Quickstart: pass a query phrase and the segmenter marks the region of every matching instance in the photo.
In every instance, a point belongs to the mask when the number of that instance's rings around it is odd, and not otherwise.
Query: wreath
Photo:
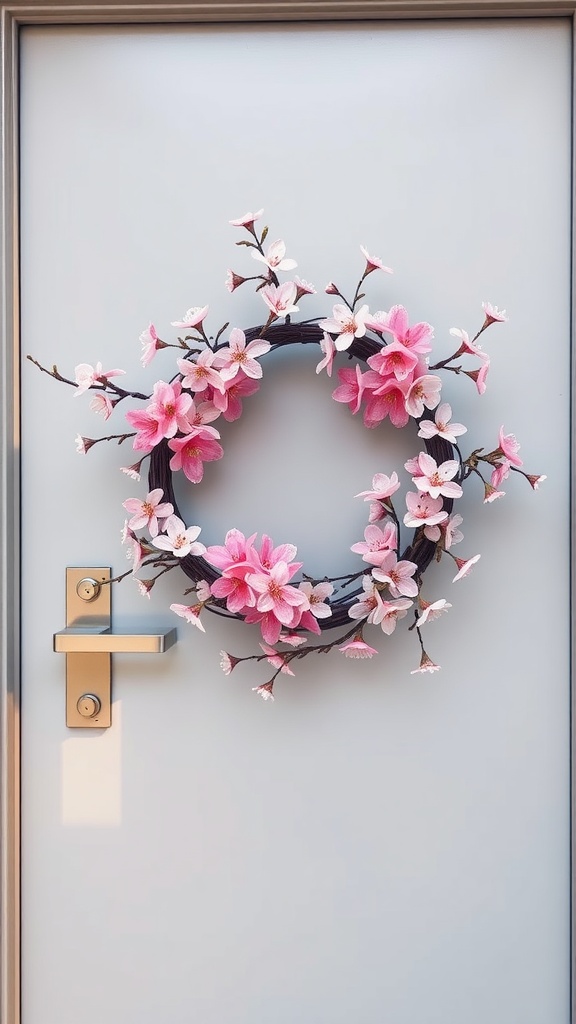
[[[434,330],[426,321],[412,324],[402,305],[371,313],[363,291],[367,277],[393,273],[361,245],[364,268],[351,299],[331,280],[324,291],[337,299],[330,315],[293,323],[300,301],[317,293],[313,285],[297,277],[280,280],[297,267],[281,238],[264,248],[269,228],[257,229],[263,210],[229,221],[249,236],[235,243],[248,249],[258,272],[244,276],[230,269],[225,284],[230,293],[253,281],[268,313],[264,323],[245,331],[226,322],[214,337],[206,333],[207,306],[191,308],[171,326],[179,331],[176,341],[161,340],[152,322],[140,336],[144,368],[164,349],[177,348],[176,373],[154,384],[152,394],[125,389],[114,381],[126,371],[83,363],[76,366],[73,380],[27,356],[41,371],[74,388],[75,397],[92,391],[91,410],[107,419],[125,399],[140,403],[124,413],[130,430],[97,438],[76,436],[77,452],[84,454],[101,441],[131,442],[139,460],[121,470],[137,482],[147,462],[148,494],[122,502],[128,515],[122,532],[132,567],[109,582],[117,582],[132,574],[142,594],[148,598],[158,578],[178,567],[193,584],[183,593],[188,602],[170,604],[171,610],[204,632],[204,610],[261,627],[260,653],[241,658],[222,650],[221,667],[227,675],[241,662],[268,662],[273,668],[272,678],[252,688],[265,699],[274,699],[273,688],[279,673],[293,675],[293,663],[311,654],[337,650],[350,658],[370,658],[379,652],[364,639],[367,624],[389,635],[411,611],[410,629],[418,638],[421,659],[412,674],[439,670],[424,648],[422,627],[452,607],[445,598],[427,600],[422,595],[424,577],[431,563],[449,556],[455,563],[454,583],[466,576],[481,556],[459,557],[451,549],[462,540],[462,516],[453,510],[468,479],[479,479],[485,504],[504,496],[501,486],[512,472],[524,476],[535,490],[546,477],[524,472],[517,439],[501,427],[493,449],[476,448],[464,458],[459,443],[468,428],[452,419],[451,405],[441,399],[441,372],[470,378],[482,396],[491,361],[477,340],[490,325],[508,320],[505,312],[483,302],[484,321],[472,340],[464,329],[451,328],[455,349],[449,357],[430,363]],[[315,370],[332,376],[334,359],[344,352],[351,365],[340,367],[333,399],[348,406],[354,416],[362,411],[365,427],[376,428],[387,417],[398,430],[416,422],[423,449],[404,464],[412,482],[404,496],[405,513],[397,511],[398,473],[375,473],[371,487],[355,496],[370,504],[364,539],[351,546],[362,561],[357,571],[341,576],[313,577],[302,571],[295,546],[230,528],[221,545],[206,546],[199,541],[200,525],[186,526],[174,494],[174,474],[182,472],[195,486],[202,481],[205,465],[223,457],[220,433],[213,423],[220,417],[232,422],[241,416],[243,402],[258,390],[263,373],[262,359],[271,351],[293,345],[319,345],[322,356]],[[336,640],[315,641],[325,630],[340,630]]]

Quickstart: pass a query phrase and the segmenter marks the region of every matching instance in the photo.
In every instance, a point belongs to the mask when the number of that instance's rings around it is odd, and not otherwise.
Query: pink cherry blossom
[[[204,603],[208,601],[210,597],[210,586],[206,580],[199,580],[196,584],[196,593],[197,597],[200,602]]]
[[[150,594],[153,587],[155,583],[155,578],[141,580],[143,579],[135,579],[135,582],[138,588],[140,595],[150,600]]]
[[[434,500],[442,495],[446,497],[455,498],[461,497],[463,492],[461,486],[452,480],[458,474],[460,466],[458,460],[448,460],[438,466],[435,460],[427,453],[421,452],[418,457],[420,475],[413,475],[413,480],[420,492],[429,493]]]
[[[409,417],[405,404],[407,387],[408,382],[398,381],[393,377],[384,380],[374,371],[367,371],[364,375],[363,380],[365,391],[368,395],[364,415],[364,423],[366,427],[371,428],[375,427],[385,418],[389,416],[391,423],[397,428],[403,428],[408,423]]]
[[[366,618],[369,623],[374,622],[374,616],[382,604],[382,600],[371,576],[365,575],[362,579],[362,587],[364,591],[364,596],[358,602],[351,606],[348,612],[349,617],[353,619],[361,619]]]
[[[90,410],[102,415],[106,421],[109,418],[114,408],[114,404],[108,395],[102,392],[100,392],[95,394],[90,403]]]
[[[389,636],[395,630],[398,619],[404,618],[414,602],[405,598],[401,598],[391,601],[380,601],[380,605],[375,611],[373,619],[374,624],[379,624],[384,632]]]
[[[434,422],[430,420],[421,420],[418,436],[429,439],[434,436],[438,436],[454,444],[457,437],[467,432],[467,428],[463,425],[459,423],[451,423],[452,411],[451,406],[447,403],[441,403],[436,410]]]
[[[487,326],[491,323],[496,322],[505,322],[509,319],[505,310],[501,311],[495,306],[487,302],[482,302],[482,308],[485,314],[485,326]]]
[[[152,321],[148,327],[140,334],[139,339],[142,344],[143,348],[141,356],[141,360],[143,367],[148,366],[153,359],[156,353],[163,345],[158,337],[156,329]]]
[[[132,479],[139,482],[141,478],[140,472],[143,459],[140,461],[130,466],[126,467],[120,467],[120,470]]]
[[[186,431],[189,427],[187,414],[192,404],[192,397],[188,394],[182,394],[182,388],[179,382],[171,384],[159,380],[154,386],[152,401],[145,411],[157,420],[162,437],[171,438],[179,431]]]
[[[159,520],[165,520],[174,513],[173,505],[168,502],[162,502],[163,491],[160,487],[148,493],[144,502],[136,498],[128,499],[121,504],[132,516],[128,524],[131,530],[148,529],[151,537],[157,537],[159,530]]]
[[[508,478],[510,472],[511,464],[507,459],[503,459],[497,466],[495,466],[491,475],[491,483],[493,487],[498,488],[503,481]]]
[[[283,673],[294,676],[294,672],[290,668],[284,656],[278,652],[272,647],[264,643],[260,643],[260,647],[266,656],[266,660],[274,667],[278,669]]]
[[[339,293],[337,286],[331,281],[325,286],[325,293],[330,294],[338,295]]]
[[[297,262],[290,258],[285,258],[286,248],[284,241],[280,239],[271,243],[265,255],[254,249],[251,250],[251,254],[254,259],[263,263],[273,272],[280,271],[288,271],[297,267]]]
[[[241,660],[223,650],[220,653],[220,666],[225,675],[229,675]]]
[[[257,610],[263,612],[273,612],[275,618],[283,625],[291,625],[294,607],[307,606],[308,602],[305,594],[296,588],[288,584],[290,573],[288,565],[284,561],[279,561],[266,573],[249,573],[246,578],[249,585],[260,595],[257,600]]]
[[[431,344],[434,334],[432,326],[425,322],[419,322],[410,327],[406,309],[400,305],[394,305],[388,313],[377,312],[368,326],[380,333],[387,332],[392,334],[397,342],[416,353],[424,355],[432,350]]]
[[[280,642],[285,643],[293,647],[298,647],[303,645],[307,643],[306,637],[297,634],[291,633],[281,633],[279,638]]]
[[[258,551],[254,550],[253,556],[254,562],[254,566],[259,569],[265,571],[269,570],[280,561],[288,565],[290,579],[301,567],[303,563],[294,561],[297,554],[297,549],[295,545],[286,543],[275,546],[273,540],[268,535],[264,534]]]
[[[196,540],[202,529],[198,526],[186,528],[184,522],[178,517],[173,515],[168,518],[165,525],[167,533],[158,536],[153,542],[154,546],[163,550],[170,551],[179,558],[184,557],[189,554],[196,556],[204,554],[206,549],[204,545]]]
[[[256,537],[256,532],[247,538],[239,529],[231,529],[226,533],[224,545],[213,545],[206,548],[205,558],[209,563],[222,571],[241,565],[249,566],[254,564],[255,553],[253,547],[253,543]]]
[[[361,405],[364,386],[363,380],[364,378],[359,364],[357,363],[354,368],[342,368],[338,370],[338,376],[342,384],[332,392],[332,397],[335,401],[348,404],[349,409],[355,414],[359,411]]]
[[[203,307],[192,307],[188,309],[180,321],[171,322],[171,325],[178,328],[193,328],[201,324],[207,315],[209,309],[208,305]]]
[[[273,688],[273,680],[271,680],[265,684],[260,685],[256,687],[252,687],[252,691],[258,694],[262,699],[274,701]]]
[[[458,513],[450,516],[446,522],[442,524],[442,528],[444,535],[444,545],[446,550],[448,550],[454,545],[461,542],[463,539],[463,533],[457,528],[463,523],[463,519]]]
[[[499,432],[499,447],[502,453],[512,466],[521,467],[524,461],[519,458],[518,453],[520,445],[514,434],[505,435],[503,425]]]
[[[217,356],[209,350],[204,350],[197,357],[195,361],[184,359],[178,359],[177,364],[182,376],[182,386],[193,392],[203,391],[209,386],[220,392],[224,392],[224,381],[214,365]]]
[[[316,294],[316,288],[310,283],[302,279],[295,275],[294,280],[297,290],[296,302],[304,295],[311,294]]]
[[[247,566],[242,568],[239,566],[226,570],[224,574],[211,585],[211,592],[215,597],[226,600],[228,610],[235,614],[241,612],[247,608],[254,607],[256,603],[256,597],[253,590],[246,582],[245,575],[249,570]]]
[[[526,474],[526,478],[527,478],[532,488],[535,490],[539,489],[539,485],[547,479],[547,475],[536,475]]]
[[[481,555],[478,554],[466,560],[453,556],[458,568],[458,571],[452,582],[455,582],[468,575],[473,565],[479,561]]]
[[[346,655],[346,657],[358,659],[372,658],[378,651],[366,643],[363,639],[361,634],[356,634],[353,639],[337,649]]]
[[[468,333],[464,330],[456,328],[451,328],[449,334],[461,340],[461,345],[453,357],[456,358],[463,354],[469,354],[477,357],[484,361],[489,359],[488,355],[483,350],[480,345],[470,341]]]
[[[203,476],[203,463],[218,460],[223,457],[223,450],[220,444],[210,435],[204,431],[198,431],[169,441],[168,446],[175,453],[170,460],[170,468],[174,471],[182,470],[187,478],[194,483],[199,483]]]
[[[262,356],[270,350],[270,343],[262,339],[253,340],[247,346],[244,331],[234,327],[230,333],[229,346],[222,349],[216,354],[220,362],[220,375],[224,381],[231,380],[237,376],[238,372],[242,370],[246,376],[255,379],[261,378],[263,373],[261,365],[257,361],[256,357]]]
[[[360,492],[354,497],[364,497],[364,501],[384,501],[397,491],[400,485],[396,472],[393,472],[390,477],[383,473],[378,473],[373,476],[372,483],[372,490]]]
[[[201,609],[201,605],[199,604],[189,606],[177,603],[170,604],[170,609],[178,615],[186,619],[186,621],[194,625],[203,632],[205,632],[205,628],[201,622],[199,617]]]
[[[184,433],[194,432],[194,428],[201,428],[204,434],[208,434],[218,439],[220,435],[217,429],[208,425],[210,423],[221,415],[220,410],[211,402],[206,401],[200,402],[197,406],[193,400],[187,414],[188,427]]]
[[[417,418],[423,414],[424,408],[433,409],[440,403],[440,392],[442,384],[441,380],[438,376],[429,374],[424,374],[412,382],[406,396],[406,409],[410,416]]]
[[[124,375],[126,371],[119,369],[115,369],[104,372],[102,369],[102,363],[98,362],[95,367],[85,363],[77,365],[75,369],[75,380],[77,387],[74,393],[74,397],[78,397],[94,385],[99,384],[106,384],[109,378],[120,375]]]
[[[425,651],[423,651],[421,657],[419,668],[411,671],[411,674],[423,673],[428,672],[432,673],[440,670],[441,666],[434,663],[429,657]]]
[[[136,428],[136,435],[133,442],[133,446],[134,450],[142,451],[146,453],[150,452],[159,442],[164,436],[161,424],[158,419],[146,410],[138,409],[126,411],[126,418],[129,424]]]
[[[381,502],[378,501],[370,503],[369,516],[369,523],[373,524],[383,519],[387,514],[385,509]]]
[[[463,371],[467,376],[475,382],[477,390],[480,395],[484,394],[486,390],[486,380],[490,367],[490,361],[487,357],[480,368],[472,371]]]
[[[225,282],[225,286],[231,294],[237,288],[244,283],[247,279],[236,273],[233,270],[229,269],[227,271],[227,277]]]
[[[291,281],[288,281],[279,286],[270,284],[261,289],[260,293],[264,301],[272,313],[279,318],[298,311],[298,306],[295,305],[297,289],[295,283]]]
[[[322,582],[313,586],[309,581],[304,581],[299,584],[299,588],[305,595],[308,600],[310,613],[316,618],[326,618],[332,616],[332,610],[329,605],[325,603],[334,590],[333,585],[327,582]]]
[[[422,611],[417,621],[416,625],[421,626],[427,622],[439,618],[443,613],[448,611],[453,606],[444,599],[439,599],[434,602],[426,602],[420,598],[419,605]]]
[[[127,519],[122,532],[122,543],[130,545],[127,554],[127,558],[133,562],[132,571],[135,574],[141,566],[144,558],[151,550],[144,542],[140,541],[129,526]]]
[[[365,541],[358,542],[350,547],[353,552],[362,555],[363,560],[372,565],[380,566],[390,553],[397,548],[397,530],[394,523],[387,522],[382,530],[378,525],[368,525],[364,532]]]
[[[337,351],[342,351],[349,348],[355,338],[363,337],[366,332],[366,323],[369,313],[369,305],[364,305],[355,313],[343,304],[338,303],[333,306],[333,317],[319,321],[319,327],[333,335],[337,335],[335,343]]]
[[[320,342],[320,346],[323,353],[324,357],[316,366],[316,374],[320,373],[322,369],[326,368],[327,375],[330,377],[332,376],[333,363],[336,351],[336,348],[333,340],[330,335],[325,332]]]
[[[380,582],[387,583],[392,597],[397,598],[402,596],[413,597],[418,594],[418,586],[413,577],[418,568],[417,564],[408,560],[398,561],[395,551],[390,551],[379,565],[371,571],[373,578]]]
[[[248,212],[239,218],[228,221],[233,226],[244,227],[251,228],[256,220],[260,219],[264,213],[264,209],[261,209],[255,213]]]
[[[381,270],[386,273],[393,273],[392,269],[383,265],[382,260],[376,257],[370,256],[366,248],[361,244],[360,249],[366,261],[366,265],[365,276],[377,269]]]
[[[368,358],[368,365],[383,377],[394,375],[397,380],[403,381],[413,372],[419,361],[418,355],[414,351],[407,348],[399,342],[395,341],[383,347],[378,353]]]
[[[483,503],[491,503],[501,497],[505,496],[505,492],[495,489],[490,483],[484,482],[485,494],[484,498]]]
[[[404,525],[411,528],[417,528],[425,525],[434,526],[444,521],[448,518],[448,513],[442,509],[443,503],[441,498],[434,499],[427,493],[422,493],[408,492],[406,495],[406,503],[408,510],[404,517]]]
[[[222,392],[213,389],[209,387],[206,392],[215,406],[222,414],[226,421],[234,421],[240,417],[243,410],[242,399],[251,395],[259,390],[259,384],[257,380],[248,377],[241,371],[230,381],[223,381],[224,388]]]

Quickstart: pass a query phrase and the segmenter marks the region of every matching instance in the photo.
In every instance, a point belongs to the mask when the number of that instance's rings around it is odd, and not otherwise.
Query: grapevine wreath
[[[447,556],[455,561],[455,582],[466,576],[481,556],[457,557],[451,549],[462,540],[462,518],[454,509],[467,479],[480,479],[485,504],[504,496],[500,485],[512,473],[522,474],[535,490],[545,477],[524,472],[516,438],[500,429],[497,443],[489,452],[477,447],[465,458],[458,444],[467,427],[452,420],[451,405],[442,401],[440,372],[467,376],[482,396],[491,361],[477,340],[490,325],[508,320],[504,312],[485,302],[483,324],[471,341],[465,330],[454,328],[455,352],[431,365],[433,329],[427,322],[411,324],[403,306],[371,313],[362,292],[367,277],[392,272],[361,246],[365,266],[351,301],[330,281],[324,291],[338,299],[330,316],[292,323],[300,301],[316,293],[315,287],[297,277],[281,280],[298,266],[280,239],[265,247],[268,228],[258,229],[262,209],[229,222],[248,236],[235,244],[246,247],[255,264],[251,277],[229,270],[226,285],[230,293],[253,280],[268,312],[265,324],[244,331],[226,324],[212,337],[205,330],[208,306],[191,308],[171,325],[181,333],[175,342],[161,340],[152,322],[140,337],[144,367],[164,348],[178,349],[177,374],[156,382],[151,395],[125,389],[112,380],[125,374],[122,369],[103,370],[101,363],[77,365],[73,381],[33,361],[40,369],[75,389],[75,396],[92,391],[91,409],[108,420],[118,404],[135,399],[140,405],[127,411],[128,432],[96,438],[76,437],[77,451],[83,454],[102,440],[131,441],[139,460],[121,470],[136,482],[148,462],[148,495],[123,502],[128,515],[122,534],[133,566],[110,583],[134,573],[140,592],[148,597],[158,577],[179,567],[193,584],[184,595],[194,594],[191,603],[173,603],[170,609],[204,632],[203,610],[260,625],[262,653],[243,658],[221,651],[221,667],[227,675],[242,661],[268,662],[274,667],[271,679],[252,688],[265,699],[273,699],[273,686],[279,673],[293,674],[292,663],[314,652],[326,653],[335,648],[349,658],[370,658],[378,652],[363,636],[368,623],[389,635],[408,614],[420,645],[420,663],[413,673],[439,670],[423,646],[422,627],[452,607],[446,599],[427,600],[422,595],[423,579],[431,563]],[[397,473],[375,473],[371,487],[357,496],[370,504],[364,539],[351,547],[362,561],[357,572],[314,579],[302,571],[295,545],[230,529],[221,545],[205,546],[197,539],[202,528],[185,524],[174,495],[173,475],[181,471],[193,484],[201,483],[205,463],[221,459],[223,452],[215,422],[220,416],[231,422],[242,414],[242,400],[257,392],[263,372],[260,358],[279,347],[318,344],[322,357],[315,370],[332,375],[334,358],[344,351],[351,364],[337,370],[339,382],[331,397],[362,415],[367,428],[377,427],[387,416],[398,430],[415,420],[423,449],[404,465],[412,481],[403,498],[406,512],[400,512],[392,498],[402,488]],[[312,636],[338,628],[338,639],[318,643]],[[143,578],[135,575],[143,569],[153,570]]]

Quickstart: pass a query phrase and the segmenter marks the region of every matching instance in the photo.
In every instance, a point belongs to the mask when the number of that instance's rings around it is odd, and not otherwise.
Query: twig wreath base
[[[338,650],[350,658],[370,658],[379,652],[363,637],[366,626],[378,627],[389,636],[412,609],[412,625],[420,646],[420,663],[413,673],[436,672],[439,668],[425,651],[421,628],[452,607],[444,598],[428,601],[421,595],[424,577],[432,563],[448,555],[457,565],[453,583],[467,575],[481,555],[459,559],[450,549],[462,540],[462,517],[452,512],[467,480],[481,480],[485,505],[505,496],[500,485],[512,474],[521,474],[535,490],[546,477],[524,472],[517,439],[500,428],[493,448],[476,447],[464,458],[459,443],[468,428],[453,421],[450,404],[442,401],[440,372],[470,379],[482,396],[491,361],[477,340],[488,327],[508,319],[497,307],[483,302],[484,321],[472,340],[464,329],[451,328],[456,349],[431,365],[433,329],[427,322],[410,323],[405,307],[397,305],[372,313],[363,301],[367,277],[393,272],[361,247],[365,267],[350,299],[331,280],[324,291],[337,299],[331,316],[293,323],[300,300],[316,294],[316,288],[298,277],[280,283],[280,277],[297,267],[281,238],[264,249],[268,228],[255,229],[263,210],[230,221],[248,235],[236,244],[247,248],[259,271],[248,277],[229,269],[226,284],[229,293],[251,281],[267,307],[267,322],[244,331],[234,326],[223,341],[229,322],[210,337],[204,327],[209,307],[191,307],[173,326],[181,332],[175,342],[161,340],[152,322],[140,337],[144,367],[164,349],[178,349],[177,371],[169,381],[157,380],[151,395],[121,387],[114,379],[125,374],[121,369],[104,371],[101,364],[79,364],[72,379],[29,358],[41,371],[74,389],[75,397],[92,391],[91,409],[107,421],[119,404],[129,399],[146,405],[127,410],[128,430],[98,438],[76,437],[77,451],[83,455],[101,441],[131,442],[140,459],[121,470],[137,482],[148,458],[148,495],[122,502],[128,516],[122,533],[133,565],[110,582],[133,576],[142,594],[149,598],[157,578],[179,567],[191,583],[192,603],[171,605],[170,609],[203,632],[203,610],[261,626],[261,653],[241,658],[222,650],[221,667],[227,675],[241,662],[268,662],[274,669],[271,679],[252,688],[266,700],[274,699],[273,686],[279,674],[294,675],[290,664],[311,654]],[[424,449],[404,464],[414,487],[405,494],[406,511],[401,520],[392,499],[401,486],[397,473],[375,473],[371,488],[356,496],[371,504],[364,539],[351,547],[364,563],[356,573],[313,578],[302,572],[294,544],[275,545],[269,536],[247,538],[236,528],[229,530],[222,545],[206,546],[197,540],[201,526],[186,526],[174,496],[174,473],[181,472],[195,485],[202,481],[205,465],[223,457],[219,431],[211,424],[221,416],[230,421],[242,415],[242,401],[258,390],[263,371],[260,359],[273,350],[296,345],[318,345],[323,355],[315,370],[331,376],[334,362],[342,353],[349,363],[337,371],[340,383],[331,397],[363,416],[366,427],[375,428],[387,417],[398,430],[412,423]],[[334,641],[308,643],[315,634],[344,629]],[[147,579],[137,575],[144,567],[156,572]],[[411,538],[402,540],[403,529],[412,531]]]

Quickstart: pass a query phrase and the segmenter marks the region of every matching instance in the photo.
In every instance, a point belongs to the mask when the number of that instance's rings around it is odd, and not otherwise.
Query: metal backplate
[[[84,652],[66,654],[66,725],[73,728],[106,728],[111,726],[111,654],[100,652]],[[66,568],[66,627],[94,626],[101,625],[104,629],[111,626],[111,587],[102,583],[110,579],[111,571],[109,567],[87,567],[83,568]],[[100,711],[92,718],[83,717],[78,710],[77,703],[84,694],[93,694],[100,702]]]

